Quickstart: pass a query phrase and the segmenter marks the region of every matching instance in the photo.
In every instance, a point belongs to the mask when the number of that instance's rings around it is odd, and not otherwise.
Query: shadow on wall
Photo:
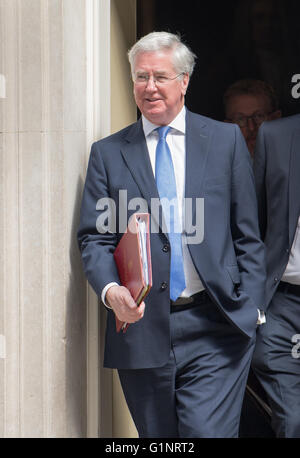
[[[87,388],[86,376],[87,370],[87,343],[87,320],[86,301],[87,291],[86,280],[83,271],[80,253],[77,241],[77,231],[79,223],[80,209],[83,186],[83,181],[81,177],[78,178],[72,221],[69,254],[70,260],[69,283],[66,301],[66,344],[67,348],[66,355],[66,379],[67,415],[67,419],[70,418],[73,430],[68,432],[70,437],[86,437],[87,433],[86,427],[87,421],[87,398],[86,394]]]

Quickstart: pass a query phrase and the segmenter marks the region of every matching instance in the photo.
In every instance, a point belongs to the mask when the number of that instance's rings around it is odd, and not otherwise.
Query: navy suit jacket
[[[300,211],[300,114],[264,123],[261,127],[258,134],[254,159],[254,169],[257,193],[261,234],[266,246],[267,281],[266,285],[266,305],[268,306],[274,294],[287,265]]]
[[[204,240],[199,244],[189,244],[189,250],[196,269],[209,295],[221,312],[235,328],[247,338],[253,337],[256,329],[257,308],[264,309],[264,285],[265,281],[264,246],[260,239],[257,215],[257,205],[251,160],[243,137],[237,125],[220,122],[186,111],[186,159],[185,198],[204,198]],[[99,297],[105,285],[113,281],[120,282],[113,257],[113,252],[122,235],[118,230],[119,218],[119,189],[127,190],[127,201],[137,197],[143,197],[151,211],[151,198],[159,198],[140,119],[132,125],[92,145],[82,203],[81,216],[78,238],[86,276]],[[106,367],[129,368],[159,367],[167,362],[170,352],[170,331],[169,327],[170,307],[169,286],[170,262],[170,252],[163,249],[168,241],[167,235],[161,230],[157,233],[151,233],[151,246],[153,277],[153,286],[147,298],[144,317],[138,322],[130,325],[126,333],[116,333],[114,313],[108,310],[104,362]],[[101,211],[96,209],[97,200],[104,197],[112,198],[116,204],[116,233],[100,234],[96,228],[96,221]],[[128,217],[135,211],[130,210]]]

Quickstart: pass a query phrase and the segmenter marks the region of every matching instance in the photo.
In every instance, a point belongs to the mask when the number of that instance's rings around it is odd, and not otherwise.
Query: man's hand
[[[128,323],[133,323],[139,321],[143,317],[145,308],[145,304],[143,301],[138,307],[127,288],[123,286],[118,286],[114,285],[109,288],[106,293],[105,300],[108,305],[112,308],[115,314],[119,320]]]

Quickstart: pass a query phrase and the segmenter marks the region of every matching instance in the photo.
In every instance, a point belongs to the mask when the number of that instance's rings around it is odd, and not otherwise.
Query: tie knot
[[[159,141],[161,139],[165,139],[170,129],[170,126],[162,126],[157,129],[159,137]]]

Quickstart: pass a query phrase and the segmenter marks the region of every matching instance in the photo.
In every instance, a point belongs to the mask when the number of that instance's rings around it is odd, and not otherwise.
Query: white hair
[[[191,76],[194,68],[196,56],[181,40],[181,36],[166,32],[152,32],[138,40],[128,52],[128,56],[131,67],[132,76],[134,73],[136,56],[141,53],[165,50],[173,50],[173,62],[174,68],[177,73],[187,73]]]

